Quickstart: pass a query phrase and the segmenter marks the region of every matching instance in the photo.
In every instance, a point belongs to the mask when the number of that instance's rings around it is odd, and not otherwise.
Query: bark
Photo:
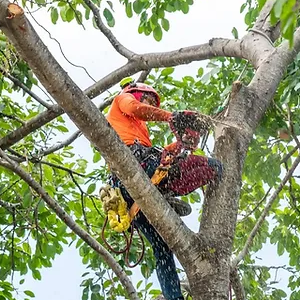
[[[221,160],[224,165],[223,180],[208,187],[204,203],[200,229],[200,233],[196,234],[190,231],[165,201],[128,150],[109,126],[104,118],[86,95],[92,98],[115,81],[112,73],[88,89],[85,94],[81,91],[58,64],[41,41],[23,14],[7,15],[7,1],[0,0],[0,27],[10,39],[20,54],[28,63],[42,84],[88,139],[99,149],[113,171],[115,171],[147,217],[178,257],[187,274],[194,300],[227,300],[230,274],[230,263],[241,184],[241,177],[246,153],[254,131],[269,105],[285,70],[300,48],[300,33],[296,31],[294,48],[290,50],[287,43],[275,49],[269,39],[277,37],[276,28],[271,27],[267,19],[270,8],[269,3],[262,11],[257,23],[254,27],[255,31],[250,32],[240,40],[213,39],[208,44],[189,47],[165,53],[155,53],[134,56],[126,65],[119,69],[117,74],[129,75],[135,72],[151,68],[171,66],[218,56],[230,56],[246,58],[253,64],[257,71],[249,86],[245,87],[238,82],[234,84],[228,108],[224,122],[233,126],[221,124],[216,126],[215,139],[215,157]]]
[[[132,196],[137,202],[147,216],[152,215],[151,222],[159,231],[171,248],[177,248],[179,252],[186,253],[193,243],[195,234],[191,232],[163,198],[156,188],[151,184],[150,180],[142,170],[140,166],[132,155],[129,149],[124,145],[116,134],[108,124],[104,117],[90,100],[76,85],[67,74],[60,66],[39,38],[29,22],[23,14],[19,14],[10,19],[5,19],[5,25],[1,28],[11,40],[19,53],[35,73],[39,80],[51,95],[65,111],[83,133],[100,151],[112,170],[116,172]],[[3,6],[7,7],[7,1],[0,1],[0,11],[3,12]],[[1,17],[0,22],[4,19]]]

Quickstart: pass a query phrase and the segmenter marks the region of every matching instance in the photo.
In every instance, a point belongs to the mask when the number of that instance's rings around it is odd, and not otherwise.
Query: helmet
[[[157,92],[154,88],[146,84],[142,83],[134,83],[133,81],[129,83],[127,82],[121,93],[125,93],[142,92],[147,92],[151,93],[155,95],[157,100],[157,107],[161,106],[160,105],[160,97]]]

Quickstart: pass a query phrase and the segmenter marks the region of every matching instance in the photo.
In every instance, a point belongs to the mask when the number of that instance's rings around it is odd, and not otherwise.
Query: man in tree
[[[122,86],[123,90],[114,100],[107,117],[108,121],[123,141],[131,150],[147,174],[151,178],[159,166],[167,168],[168,172],[159,182],[157,186],[168,202],[180,216],[188,215],[191,211],[190,205],[173,197],[185,195],[206,184],[220,178],[222,171],[222,166],[219,161],[201,156],[186,154],[186,150],[195,150],[199,141],[201,130],[207,129],[207,125],[198,119],[197,112],[186,111],[173,113],[160,109],[160,98],[155,89],[148,85],[131,81]],[[141,230],[152,246],[156,261],[156,271],[164,297],[169,300],[178,300],[183,298],[172,252],[140,210],[133,221],[137,228]],[[155,121],[168,122],[178,141],[166,146],[162,152],[152,146],[145,121]],[[111,184],[115,187],[120,187],[122,194],[129,207],[133,206],[134,201],[116,176],[112,175]]]

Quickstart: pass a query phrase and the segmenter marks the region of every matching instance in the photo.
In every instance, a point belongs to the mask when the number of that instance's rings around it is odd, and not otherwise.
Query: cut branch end
[[[24,14],[24,10],[18,5],[14,3],[10,3],[8,6],[8,14],[7,19],[12,19],[16,17],[20,16]]]

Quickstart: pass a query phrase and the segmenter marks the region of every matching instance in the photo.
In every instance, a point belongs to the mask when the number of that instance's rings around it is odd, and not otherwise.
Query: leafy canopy
[[[74,243],[87,270],[82,276],[82,300],[114,299],[118,296],[125,296],[125,292],[118,279],[100,258],[80,239],[50,210],[46,207],[43,200],[32,189],[9,170],[0,167],[0,252],[0,299],[16,299],[12,279],[14,272],[21,278],[20,283],[26,285],[26,275],[41,281],[43,268],[50,268],[54,259],[69,245]],[[105,217],[96,195],[99,182],[104,182],[108,172],[100,154],[91,147],[93,163],[79,156],[71,144],[55,152],[44,156],[45,150],[57,142],[58,138],[70,133],[65,118],[60,117],[30,134],[10,148],[9,152],[21,161],[22,165],[65,210],[80,225],[102,242],[99,235]],[[294,132],[298,136],[300,129],[299,91],[300,61],[300,55],[288,68],[271,106],[257,130],[248,152],[243,175],[243,185],[240,200],[240,208],[233,251],[236,255],[243,247],[250,232],[260,216],[266,202],[266,193],[269,188],[275,189],[280,183],[280,176],[285,167],[290,166],[297,151],[285,160],[286,155],[293,150],[294,144],[291,137],[289,120],[291,119]],[[300,299],[300,281],[297,275],[300,270],[300,250],[298,230],[300,223],[300,214],[298,202],[300,188],[299,181],[295,176],[282,191],[264,223],[249,253],[239,268],[248,299],[284,300],[290,290],[290,300]],[[206,70],[199,68],[196,74],[188,74],[181,78],[175,77],[174,68],[155,69],[147,78],[147,82],[155,87],[162,96],[162,107],[170,111],[190,109],[213,115],[224,111],[232,83],[238,78],[245,84],[249,83],[255,71],[241,59],[217,58],[208,62]],[[39,84],[26,63],[18,58],[16,52],[2,33],[0,39],[0,138],[4,137],[45,109],[7,77],[11,75],[25,85],[29,90],[37,88]],[[169,13],[180,11],[186,14],[192,8],[193,0],[179,0],[161,1],[139,0],[134,1],[120,0],[129,19],[135,14],[140,18],[138,32],[147,35],[153,34],[154,40],[161,41],[164,31],[168,31],[170,26],[168,19]],[[47,7],[54,25],[60,20],[67,22],[75,21],[80,24],[93,18],[90,10],[82,0],[48,2],[44,0],[24,1],[23,5],[34,7]],[[284,268],[289,275],[289,286],[282,290],[274,278],[272,266],[256,265],[256,254],[268,242],[276,246],[278,255],[288,254],[288,266]],[[283,38],[289,39],[293,44],[293,32],[298,21],[294,10],[295,0],[277,0],[273,8],[271,18],[274,23],[280,19]],[[141,265],[141,280],[136,284],[140,297],[155,296],[160,292],[147,281],[155,268],[152,250],[146,243],[145,257]],[[245,13],[245,23],[250,29],[265,1],[247,0],[241,7],[241,12]],[[164,145],[172,141],[170,130],[163,124],[150,124],[154,144]],[[114,2],[94,0],[95,5],[99,5],[108,26],[113,27],[115,23]],[[123,237],[109,230],[105,233],[107,239],[113,246],[121,248],[124,244]],[[202,202],[201,191],[182,198],[192,204]],[[140,249],[139,239],[134,239],[130,260],[135,261]],[[34,297],[34,292],[25,289],[17,292],[27,299]],[[126,267],[123,256],[115,256],[116,260],[124,267],[129,276],[133,272]],[[211,149],[204,147],[201,153],[209,155]],[[239,37],[235,27],[232,32],[234,37]],[[22,104],[16,99],[21,96],[25,99]]]

